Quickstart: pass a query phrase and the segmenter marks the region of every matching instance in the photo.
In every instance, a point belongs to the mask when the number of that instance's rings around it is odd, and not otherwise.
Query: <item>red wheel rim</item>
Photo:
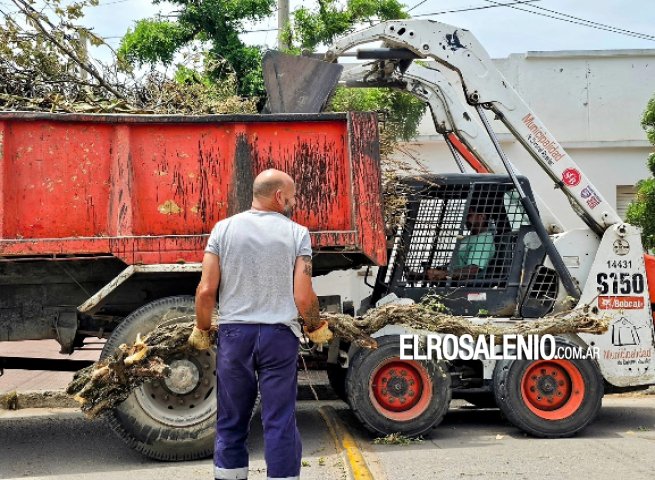
[[[423,365],[415,361],[407,361],[396,358],[391,358],[379,365],[372,375],[372,380],[370,386],[370,397],[374,407],[387,418],[404,421],[413,419],[425,411],[432,397],[432,381],[429,374]]]
[[[526,369],[521,381],[521,390],[524,403],[528,409],[541,418],[549,420],[559,420],[567,418],[578,410],[584,398],[585,390],[585,384],[579,369],[571,362],[567,360],[540,360],[534,362]]]

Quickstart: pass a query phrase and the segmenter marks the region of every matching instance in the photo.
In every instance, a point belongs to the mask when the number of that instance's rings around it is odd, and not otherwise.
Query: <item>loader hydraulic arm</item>
[[[355,46],[380,40],[387,46],[395,49],[408,51],[405,58],[414,54],[414,58],[434,60],[459,75],[466,100],[479,114],[483,125],[488,126],[483,109],[492,111],[502,122],[568,198],[575,211],[590,228],[600,234],[611,225],[622,221],[620,217],[517,93],[493,64],[487,52],[469,31],[440,22],[428,20],[396,20],[383,22],[374,26],[351,34],[339,40],[326,54],[326,61],[335,61],[341,54]],[[412,72],[411,67],[400,73],[411,81]],[[474,152],[480,150],[480,142],[471,145],[464,141]],[[499,163],[487,166],[493,171],[499,173]],[[467,136],[465,131],[459,138],[466,141]],[[497,150],[498,142],[493,138]],[[448,98],[444,101],[450,105]]]
[[[462,94],[444,75],[438,68],[431,68],[416,64],[404,68],[395,61],[378,59],[374,64],[368,64],[352,68],[342,74],[341,81],[348,87],[388,87],[407,91],[424,102],[429,106],[436,131],[443,135],[461,171],[464,171],[461,157],[478,173],[505,173],[505,168],[499,157],[495,145],[477,116],[475,109],[461,100]],[[558,233],[564,230],[562,223],[543,200],[536,194],[536,199],[541,215],[542,222],[549,233]],[[386,57],[387,51],[383,50],[365,51],[370,56]],[[514,173],[521,174],[513,167]]]

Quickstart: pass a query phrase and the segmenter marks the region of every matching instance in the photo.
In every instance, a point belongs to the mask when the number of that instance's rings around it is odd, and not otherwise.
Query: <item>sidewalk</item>
[[[47,340],[12,342],[0,342],[0,357],[26,357],[83,360],[89,360],[94,361],[98,359],[105,341],[101,339],[88,339],[84,351],[77,351],[70,355],[59,354],[60,346],[55,340]],[[4,375],[0,377],[0,394],[15,390],[20,391],[47,390],[63,390],[73,378],[74,372],[39,371],[35,370],[5,370]]]

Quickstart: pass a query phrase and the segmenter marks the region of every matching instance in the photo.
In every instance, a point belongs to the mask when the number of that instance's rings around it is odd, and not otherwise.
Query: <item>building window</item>
[[[616,209],[618,214],[621,219],[625,220],[627,211],[629,204],[636,198],[637,188],[633,185],[618,185],[616,188]]]

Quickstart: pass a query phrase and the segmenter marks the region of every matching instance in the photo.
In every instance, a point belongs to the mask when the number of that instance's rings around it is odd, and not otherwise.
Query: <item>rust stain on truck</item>
[[[158,207],[158,211],[163,214],[168,215],[175,214],[179,214],[183,210],[172,200],[168,200]]]
[[[75,115],[0,112],[0,154],[4,154],[0,178],[0,255],[8,257],[30,255],[113,255],[128,264],[200,262],[207,235],[217,221],[251,207],[253,178],[266,167],[287,171],[297,182],[297,205],[292,219],[310,228],[317,253],[346,252],[377,266],[386,263],[380,189],[380,171],[376,114],[217,115],[199,116]],[[12,182],[6,181],[10,171]]]

